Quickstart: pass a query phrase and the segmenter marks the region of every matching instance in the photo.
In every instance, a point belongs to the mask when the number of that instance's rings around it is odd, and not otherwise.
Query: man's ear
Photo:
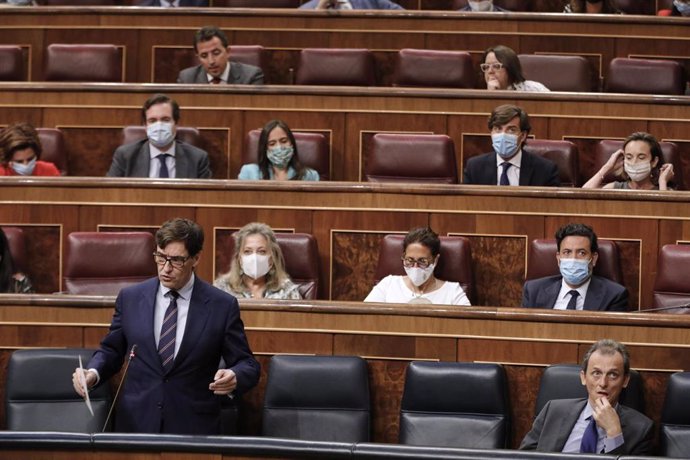
[[[584,387],[586,384],[586,376],[584,371],[580,370],[580,377],[581,383]]]
[[[594,252],[593,254],[592,252],[592,267],[596,266],[596,264],[598,260],[598,256],[599,256],[598,252]]]

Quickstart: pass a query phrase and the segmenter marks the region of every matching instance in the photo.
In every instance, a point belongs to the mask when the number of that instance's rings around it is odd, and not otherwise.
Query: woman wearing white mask
[[[299,160],[296,141],[290,129],[285,122],[278,120],[271,120],[264,127],[260,135],[258,146],[258,163],[246,164],[242,166],[238,178],[242,180],[296,180],[319,181],[319,176],[318,172],[303,165]]]
[[[36,131],[32,126],[26,123],[17,123],[9,126],[0,132],[0,176],[60,176],[60,173],[54,164],[49,162],[40,161],[39,158],[42,152],[42,148],[40,140]]]
[[[630,135],[624,142],[623,147],[612,154],[609,159],[601,168],[582,188],[624,189],[643,190],[668,190],[673,188],[671,182],[674,176],[673,165],[669,163],[664,163],[661,148],[657,140],[650,134],[643,132],[637,132]],[[622,178],[624,180],[605,183],[605,177],[611,173]]]
[[[301,299],[297,284],[293,283],[285,270],[285,264],[282,252],[270,227],[263,223],[249,223],[235,234],[235,249],[230,266],[230,271],[219,276],[214,282],[214,286],[239,298],[290,299]]]
[[[460,283],[440,280],[434,276],[434,270],[438,263],[440,256],[440,240],[437,234],[431,229],[427,227],[420,227],[412,230],[407,234],[403,242],[403,251],[401,262],[406,273],[406,276],[394,275],[387,276],[378,283],[363,301],[367,302],[406,303],[440,304],[453,305],[471,305]]]

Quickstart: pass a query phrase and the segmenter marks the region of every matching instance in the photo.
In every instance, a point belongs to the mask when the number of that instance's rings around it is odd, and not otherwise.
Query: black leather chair
[[[547,402],[553,399],[586,398],[587,394],[586,387],[581,383],[580,376],[580,372],[581,366],[577,364],[556,364],[547,367],[544,371],[540,382],[540,386],[535,409],[535,416],[539,413]],[[644,403],[642,381],[639,373],[635,370],[631,368],[630,373],[630,380],[627,387],[622,391],[619,402],[640,412],[644,413]]]
[[[404,444],[446,447],[481,448],[492,449],[507,448],[509,444],[510,422],[510,406],[508,398],[506,374],[503,367],[497,364],[444,362],[411,362],[407,369],[404,391],[401,406],[399,443]]]
[[[85,366],[94,350],[78,349],[27,349],[14,351],[9,361],[6,386],[6,409],[7,429],[21,431],[50,431],[91,433],[102,431],[111,402],[110,388],[107,384],[98,386],[89,392],[94,414],[93,418],[88,411],[82,398],[75,393],[72,384],[72,374],[79,363],[80,355]]]
[[[672,375],[669,380],[664,404],[661,417],[660,444],[660,454],[667,457],[687,458],[690,452],[690,410],[690,372],[679,372]]]
[[[271,358],[263,408],[263,436],[319,441],[348,442],[367,442],[370,437],[370,404],[367,366],[366,361],[359,357],[349,356],[301,356],[279,355]]]

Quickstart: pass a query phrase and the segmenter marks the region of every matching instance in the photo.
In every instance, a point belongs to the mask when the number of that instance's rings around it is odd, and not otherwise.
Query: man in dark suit
[[[207,152],[191,145],[175,140],[176,128],[180,115],[179,105],[171,98],[163,94],[156,94],[147,100],[142,109],[142,116],[147,132],[147,138],[136,142],[120,146],[116,149],[107,177],[114,177],[188,178],[210,178],[211,174]]]
[[[468,160],[464,172],[463,184],[485,185],[560,186],[559,174],[557,167],[554,163],[539,156],[529,153],[522,148],[531,128],[528,115],[523,109],[514,105],[502,105],[494,109],[488,120],[488,126],[491,132],[493,152],[473,157]]]
[[[232,296],[203,281],[195,275],[194,269],[199,263],[204,237],[202,227],[190,220],[178,218],[165,222],[156,234],[157,249],[153,256],[158,268],[158,277],[123,289],[117,297],[114,316],[108,333],[86,367],[86,383],[89,388],[98,383],[104,383],[119,371],[128,353],[137,345],[121,388],[115,420],[115,431],[140,433],[219,434],[221,401],[229,395],[240,394],[253,387],[259,379],[260,366],[254,358],[247,342],[237,300]],[[76,369],[72,379],[75,390],[83,396],[82,388],[78,383],[80,369]],[[228,368],[218,368],[221,357]]]
[[[556,256],[561,274],[527,281],[524,286],[522,306],[532,308],[545,308],[579,310],[612,311],[627,311],[628,303],[628,292],[624,286],[599,276],[591,275],[598,259],[598,247],[597,238],[592,228],[586,225],[570,223],[556,231],[557,249]]]
[[[583,453],[603,453],[615,455],[641,455],[650,454],[652,449],[653,423],[649,418],[633,409],[617,403],[621,392],[627,385],[630,377],[629,355],[625,346],[613,340],[606,339],[596,342],[585,355],[580,373],[581,382],[587,389],[588,399],[565,399],[549,401],[537,416],[530,431],[521,442],[520,449],[550,452]]]
[[[195,33],[194,43],[196,55],[201,64],[181,70],[178,76],[177,83],[207,84],[245,84],[260,85],[264,83],[264,76],[262,71],[259,67],[230,61],[231,53],[228,40],[223,31],[214,26],[206,26]]]

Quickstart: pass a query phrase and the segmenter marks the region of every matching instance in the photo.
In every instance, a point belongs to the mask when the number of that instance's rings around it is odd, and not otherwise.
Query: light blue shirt
[[[567,453],[579,453],[582,438],[586,429],[590,422],[593,411],[588,401],[576,422],[564,446],[562,452]],[[622,433],[612,438],[606,437],[606,431],[597,425],[598,440],[597,441],[597,453],[608,453],[624,444],[624,439]]]
[[[260,180],[264,179],[258,164],[252,163],[243,165],[237,179],[244,180]],[[305,173],[302,180],[309,181],[318,181],[320,180],[318,172],[310,168],[305,168]],[[288,167],[288,179],[293,179],[297,173],[292,167]],[[269,168],[269,179],[273,179],[273,173],[272,168]]]

